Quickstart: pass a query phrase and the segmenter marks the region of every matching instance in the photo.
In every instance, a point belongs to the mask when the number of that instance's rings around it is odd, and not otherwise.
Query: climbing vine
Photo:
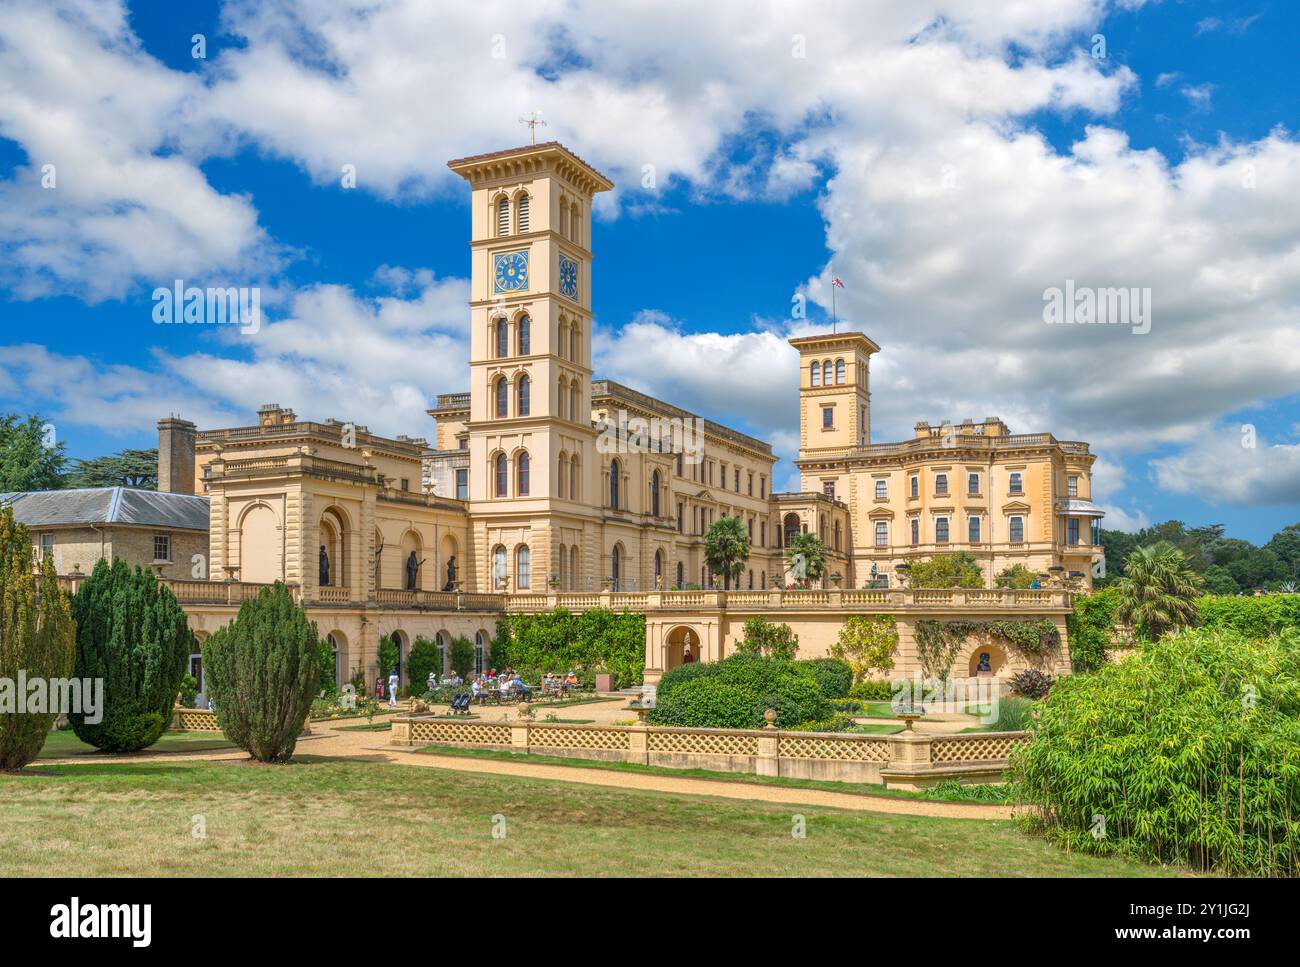
[[[1059,631],[1049,618],[1034,620],[1020,619],[944,621],[940,620],[921,620],[916,623],[915,640],[923,672],[928,676],[946,680],[953,664],[967,638],[974,634],[988,633],[1004,640],[1021,655],[1033,661],[1056,652],[1061,644]]]

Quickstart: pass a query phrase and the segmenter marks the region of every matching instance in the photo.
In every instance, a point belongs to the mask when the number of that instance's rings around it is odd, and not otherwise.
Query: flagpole
[[[833,334],[837,333],[837,320],[835,283],[833,275],[832,282],[832,307],[833,321],[832,330]]]

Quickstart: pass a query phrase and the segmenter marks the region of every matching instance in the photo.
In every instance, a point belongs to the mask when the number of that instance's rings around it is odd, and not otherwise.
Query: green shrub
[[[70,602],[77,628],[74,676],[80,679],[103,680],[103,704],[99,722],[91,723],[83,711],[68,714],[78,739],[107,752],[133,752],[153,744],[168,727],[194,640],[184,613],[170,590],[149,571],[117,559],[111,564],[101,559]]]
[[[1107,588],[1091,594],[1074,596],[1074,609],[1066,618],[1072,671],[1077,673],[1093,671],[1103,666],[1108,660],[1107,650],[1112,644],[1115,634],[1115,614],[1118,603],[1118,592],[1113,588]]]
[[[474,646],[467,637],[461,636],[453,639],[450,648],[449,663],[453,671],[463,679],[468,679],[471,675],[474,667],[475,653]],[[530,677],[525,681],[537,681],[540,676],[536,678]]]
[[[830,700],[832,707],[837,711],[852,715],[862,714],[865,708],[864,702],[856,698],[838,698]]]
[[[890,615],[850,615],[838,631],[836,642],[830,647],[830,656],[844,660],[850,665],[854,679],[863,679],[875,671],[892,671],[898,643],[898,632],[895,618]]]
[[[657,684],[656,689],[657,698],[660,703],[668,697],[681,685],[698,677],[703,677],[713,674],[712,665],[699,662],[693,662],[678,666],[664,673]]]
[[[658,689],[656,708],[648,715],[652,724],[726,728],[757,728],[764,724],[762,714],[768,707],[776,707],[779,719],[796,722],[829,717],[832,709],[816,679],[806,670],[793,663],[768,659],[755,654],[736,653],[719,662],[697,665],[698,671],[685,672],[671,678],[666,674],[668,689]],[[763,700],[770,704],[758,708]],[[773,706],[778,699],[786,700]]]
[[[182,678],[179,690],[180,703],[182,707],[191,709],[196,708],[197,701],[197,697],[199,693],[198,681],[195,677],[187,673]]]
[[[1033,714],[1039,703],[1029,698],[1010,696],[1000,697],[998,704],[998,719],[982,728],[987,731],[999,732],[1006,731],[1029,731],[1033,723]]]
[[[1034,668],[1028,668],[1011,677],[1008,683],[1011,691],[1014,695],[1034,700],[1042,699],[1047,695],[1055,681],[1054,677]]]
[[[564,609],[541,613],[508,615],[498,621],[492,654],[493,666],[499,669],[508,666],[540,672],[565,673],[573,669],[584,682],[594,679],[594,670],[601,666],[614,676],[616,689],[643,683],[645,655],[645,615],[633,613],[620,613],[598,608],[577,615]]]
[[[1289,628],[1300,628],[1300,594],[1280,594],[1257,597],[1249,596],[1202,596],[1197,603],[1201,626],[1209,628],[1232,629],[1248,637],[1259,638],[1278,633]]]
[[[775,624],[762,617],[754,617],[745,621],[742,627],[742,638],[735,644],[738,651],[784,661],[793,661],[798,649],[798,638],[787,624]]]
[[[288,762],[311,709],[318,681],[320,638],[315,625],[280,582],[259,591],[257,597],[244,601],[234,621],[214,633],[204,645],[205,665],[218,725],[233,743],[263,762]]]
[[[803,732],[844,732],[853,727],[854,723],[851,716],[838,712],[824,718],[800,722],[793,730]]]
[[[1033,740],[1013,753],[1011,774],[1023,799],[1038,808],[1023,821],[1065,848],[1094,853],[1122,853],[1238,877],[1300,874],[1300,671],[1300,631],[1254,640],[1224,629],[1187,630],[1141,648],[1136,655],[1087,675],[1072,675],[1060,680],[1042,705]],[[1094,835],[1099,816],[1104,818],[1104,836]]]
[[[333,649],[329,641],[321,640],[319,648],[319,670],[317,688],[317,695],[323,694],[329,698],[337,694],[337,675],[336,660]]]
[[[441,656],[435,642],[423,637],[418,637],[412,644],[407,663],[408,681],[411,694],[416,695],[423,694],[427,687],[428,678],[431,672],[436,672],[441,676]]]
[[[791,729],[799,720],[799,706],[791,697],[779,694],[767,694],[760,697],[754,704],[752,717],[754,721],[766,726],[766,712],[770,709],[776,711],[777,715],[775,723],[776,727],[782,729]]]
[[[981,588],[985,586],[983,572],[977,559],[966,551],[959,551],[954,553],[938,555],[926,561],[912,564],[908,574],[907,580],[909,588]]]
[[[859,699],[865,701],[875,701],[888,700],[893,697],[895,690],[890,680],[866,679],[856,683],[849,689],[849,696],[854,699]]]
[[[995,582],[997,587],[1015,589],[1031,589],[1037,576],[1024,565],[1017,563],[1002,570],[997,576]]]
[[[796,662],[797,666],[808,671],[818,682],[821,687],[824,696],[830,699],[848,697],[853,681],[853,671],[848,662],[835,658],[815,658]]]
[[[382,636],[377,650],[378,678],[386,682],[392,670],[398,666],[400,661],[400,647],[388,636]]]

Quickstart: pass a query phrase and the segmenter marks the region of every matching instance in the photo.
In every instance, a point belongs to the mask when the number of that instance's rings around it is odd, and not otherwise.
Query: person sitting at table
[[[510,686],[515,696],[521,700],[526,701],[531,698],[531,692],[519,676],[517,672],[510,682]]]
[[[473,698],[480,705],[484,704],[485,699],[484,690],[479,678],[476,677],[471,684],[471,693]]]
[[[577,689],[579,683],[576,674],[571,670],[564,679],[563,687],[566,694],[569,692]]]

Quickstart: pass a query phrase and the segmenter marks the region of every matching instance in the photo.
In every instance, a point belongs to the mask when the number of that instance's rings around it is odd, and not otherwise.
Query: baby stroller
[[[450,707],[452,714],[469,714],[469,710],[471,698],[469,692],[463,692],[453,697]]]

